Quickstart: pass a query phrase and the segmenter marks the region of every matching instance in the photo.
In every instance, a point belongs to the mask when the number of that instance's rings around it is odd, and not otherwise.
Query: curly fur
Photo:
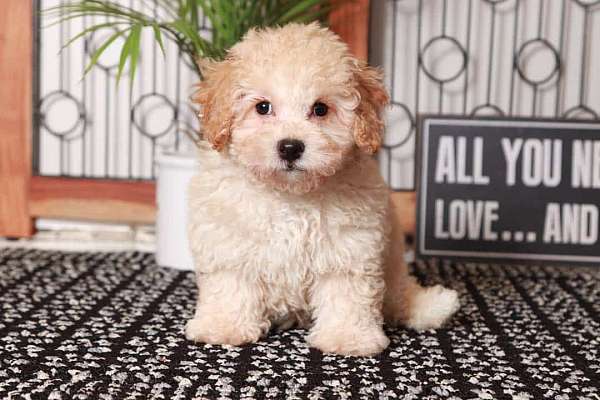
[[[380,113],[388,98],[379,73],[351,57],[346,46],[331,32],[316,25],[291,24],[281,28],[250,31],[240,43],[232,48],[224,61],[202,63],[204,78],[195,97],[200,106],[205,141],[200,150],[200,170],[190,186],[190,244],[195,258],[199,293],[195,316],[187,323],[186,334],[189,339],[201,342],[237,345],[256,341],[274,326],[288,327],[296,323],[311,329],[306,340],[321,351],[352,355],[371,355],[382,351],[389,342],[382,328],[385,319],[390,324],[402,323],[417,329],[437,328],[457,310],[458,302],[456,292],[441,287],[421,288],[409,274],[403,260],[402,235],[391,221],[389,191],[379,173],[376,161],[369,156],[379,148],[383,128]],[[277,142],[285,137],[303,141],[307,149],[290,170],[277,154]],[[316,101],[326,102],[330,111],[325,117],[316,117],[309,111]],[[255,103],[267,100],[273,104],[273,114],[260,116],[255,110]]]

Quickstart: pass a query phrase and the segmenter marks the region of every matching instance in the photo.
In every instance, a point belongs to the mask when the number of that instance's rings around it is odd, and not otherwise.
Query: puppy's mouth
[[[285,165],[285,171],[288,172],[292,172],[296,171],[301,172],[305,172],[306,170],[296,165],[295,163],[291,162],[287,162]]]

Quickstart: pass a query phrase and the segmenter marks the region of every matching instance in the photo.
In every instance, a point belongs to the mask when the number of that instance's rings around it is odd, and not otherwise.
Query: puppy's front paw
[[[458,294],[455,290],[445,288],[440,285],[424,288],[418,292],[413,300],[410,317],[407,322],[407,326],[416,330],[420,330],[435,329],[439,328],[459,309],[460,305]]]
[[[261,328],[257,326],[242,326],[236,325],[231,321],[227,321],[217,318],[200,318],[196,317],[188,321],[185,328],[185,335],[187,339],[192,341],[213,344],[240,346],[244,344],[258,341],[262,334]]]
[[[310,345],[317,348],[325,353],[334,353],[343,355],[360,356],[370,356],[375,355],[383,351],[389,344],[389,340],[380,326],[372,326],[372,327],[361,329],[354,327],[348,327],[333,329],[322,329],[311,332],[307,339]]]

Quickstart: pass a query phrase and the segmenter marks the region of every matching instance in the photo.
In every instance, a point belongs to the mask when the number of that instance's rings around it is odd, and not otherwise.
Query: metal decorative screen
[[[600,118],[600,88],[600,0],[371,0],[370,62],[383,67],[393,101],[387,112],[387,130],[384,149],[380,154],[382,172],[395,190],[413,189],[416,118],[419,113],[474,115],[492,114],[537,117]],[[188,100],[196,79],[191,65],[172,44],[166,43],[166,57],[162,56],[150,36],[144,38],[140,68],[130,97],[127,77],[117,87],[115,78],[119,55],[117,49],[109,49],[87,76],[81,79],[90,54],[107,32],[97,34],[59,51],[66,41],[94,21],[89,17],[47,27],[47,21],[38,21],[38,66],[36,124],[34,136],[34,166],[37,174],[93,178],[130,179],[152,179],[154,175],[154,158],[160,149],[184,150],[192,145],[183,132],[197,130],[197,122]],[[154,0],[119,0],[125,4],[152,13]],[[68,0],[38,0],[38,10],[50,7]],[[211,30],[206,25],[204,32],[209,38]]]
[[[598,119],[600,114],[600,91],[592,88],[600,88],[600,0],[381,0],[372,2],[370,48],[370,62],[383,67],[393,102],[387,113],[387,129],[384,150],[379,154],[383,174],[394,189],[413,189],[414,155],[417,115],[423,113],[470,115],[494,115]]]
[[[165,40],[165,57],[152,38],[151,29],[144,33],[139,68],[130,94],[130,81],[125,71],[118,86],[116,80],[119,58],[119,40],[108,48],[94,68],[84,77],[84,71],[94,51],[113,31],[109,29],[101,30],[61,50],[68,40],[94,23],[103,22],[99,17],[86,17],[69,20],[56,26],[40,18],[37,23],[37,51],[38,81],[36,87],[37,112],[34,145],[34,170],[38,175],[122,179],[152,179],[154,175],[154,160],[159,150],[184,151],[193,145],[184,132],[197,130],[197,120],[188,100],[197,78],[190,61],[174,45]],[[122,4],[150,14],[156,13],[155,0],[120,0]],[[37,0],[38,11],[64,3],[68,0]],[[205,20],[203,33],[210,38],[210,30]]]

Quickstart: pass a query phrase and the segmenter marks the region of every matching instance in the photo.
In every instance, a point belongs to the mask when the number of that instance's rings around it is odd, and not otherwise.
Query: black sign
[[[600,211],[600,123],[581,121],[507,119],[477,119],[425,116],[421,119],[418,149],[418,208],[417,241],[418,253],[423,256],[513,260],[518,261],[548,261],[566,263],[600,263],[599,215]]]

